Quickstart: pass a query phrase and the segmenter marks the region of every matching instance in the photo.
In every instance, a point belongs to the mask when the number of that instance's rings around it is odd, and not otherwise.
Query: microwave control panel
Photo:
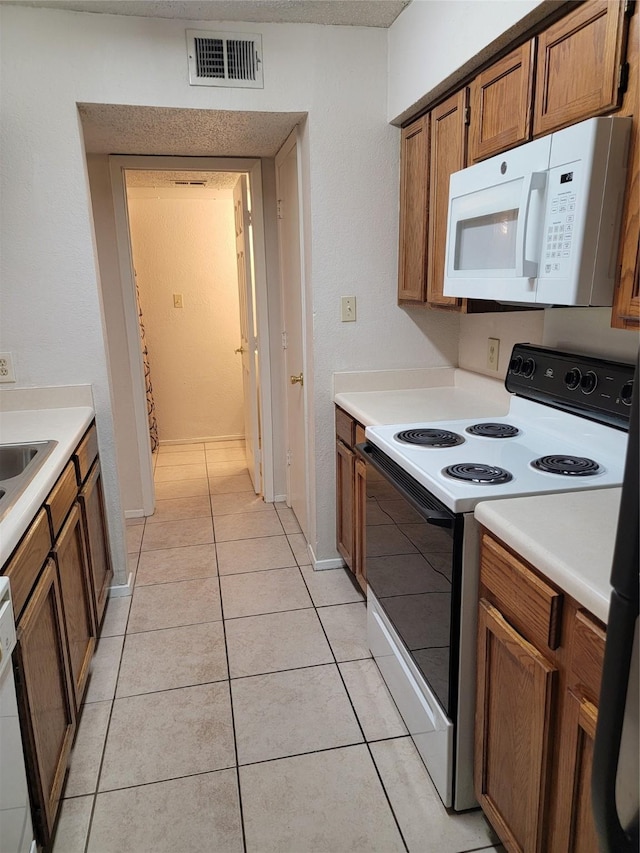
[[[550,170],[548,177],[547,200],[547,212],[542,244],[540,276],[566,278],[570,271],[571,258],[574,251],[574,231],[576,223],[576,205],[581,182],[580,162],[576,162]]]

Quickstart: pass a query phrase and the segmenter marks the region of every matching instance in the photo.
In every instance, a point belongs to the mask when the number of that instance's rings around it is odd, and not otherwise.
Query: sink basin
[[[29,484],[58,442],[50,439],[49,441],[0,445],[0,519],[2,518]]]

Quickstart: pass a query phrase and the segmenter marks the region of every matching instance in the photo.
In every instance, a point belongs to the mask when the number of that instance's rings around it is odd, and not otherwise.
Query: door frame
[[[275,155],[276,196],[280,199],[279,174],[278,165],[295,147],[296,151],[298,209],[298,233],[299,237],[300,277],[302,370],[304,377],[304,383],[301,389],[303,400],[304,424],[304,455],[303,466],[305,481],[306,524],[305,537],[310,537],[312,521],[311,512],[311,490],[309,440],[309,394],[312,383],[312,376],[309,370],[307,328],[306,320],[307,316],[306,282],[305,271],[305,251],[303,207],[303,179],[300,152],[301,148],[301,127],[296,126]],[[286,331],[285,322],[285,309],[287,295],[283,272],[282,254],[283,248],[280,227],[278,221],[278,248],[280,275],[281,330]],[[289,378],[285,368],[287,361],[285,354],[282,375],[284,390],[284,398],[288,413],[284,421],[287,450],[290,446],[287,385]],[[290,505],[290,476],[288,465],[286,474],[287,490],[287,504]]]
[[[152,515],[155,507],[152,460],[149,442],[144,369],[140,344],[134,272],[124,174],[125,170],[174,171],[211,171],[247,173],[251,194],[254,272],[255,276],[256,320],[258,335],[257,345],[260,368],[259,387],[259,406],[261,423],[262,483],[264,501],[274,501],[273,440],[271,374],[268,314],[266,258],[261,160],[253,158],[233,158],[127,155],[111,155],[109,161],[115,221],[118,262],[122,292],[126,336],[132,382],[143,512],[145,516]]]

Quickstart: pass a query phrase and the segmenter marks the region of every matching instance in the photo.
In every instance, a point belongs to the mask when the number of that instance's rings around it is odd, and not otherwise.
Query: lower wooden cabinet
[[[598,853],[598,843],[591,808],[591,769],[606,631],[599,621],[491,535],[483,533],[481,549],[476,721],[474,778],[477,799],[508,851],[534,853]]]
[[[485,600],[481,600],[479,608],[478,679],[476,722],[475,787],[477,798],[508,849],[537,851],[545,849],[546,810],[550,763],[550,744],[554,728],[552,716],[557,704],[558,670],[507,622],[499,611]]]
[[[14,656],[17,692],[33,808],[34,826],[40,842],[46,847],[49,843],[54,826],[76,724],[75,707],[62,605],[62,598],[55,561],[48,559],[17,626],[17,644]]]
[[[353,570],[354,536],[354,475],[355,457],[353,451],[338,439],[336,443],[336,527],[337,547],[340,554],[349,568]]]
[[[366,500],[366,466],[355,454],[355,445],[364,441],[364,427],[343,410],[336,406],[336,542],[338,551],[362,588],[366,593],[364,509]]]
[[[113,576],[113,571],[110,557],[100,463],[96,460],[79,494],[79,501],[81,509],[93,590],[94,611],[96,626],[100,626],[103,618],[108,596],[109,587]]]
[[[96,639],[92,589],[85,547],[84,533],[79,505],[75,502],[52,551],[58,568],[64,614],[76,708],[80,707],[89,674],[89,668],[95,645]]]
[[[356,457],[354,472],[354,560],[353,571],[362,590],[366,593],[366,562],[365,558],[366,548],[365,507],[367,498],[366,493],[366,465],[362,459]]]
[[[112,573],[106,526],[95,426],[91,425],[17,547],[1,571],[10,578],[14,596],[17,642],[14,660],[21,729],[24,743],[34,827],[39,845],[48,852],[52,840],[78,713],[88,681],[91,661],[97,637],[97,627],[103,615]]]

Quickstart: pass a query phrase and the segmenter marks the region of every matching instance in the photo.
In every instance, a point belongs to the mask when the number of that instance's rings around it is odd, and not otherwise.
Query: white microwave
[[[627,165],[631,118],[607,117],[590,119],[481,162],[451,175],[448,213],[444,292],[448,296],[488,299],[501,302],[532,303],[546,305],[611,306]]]

